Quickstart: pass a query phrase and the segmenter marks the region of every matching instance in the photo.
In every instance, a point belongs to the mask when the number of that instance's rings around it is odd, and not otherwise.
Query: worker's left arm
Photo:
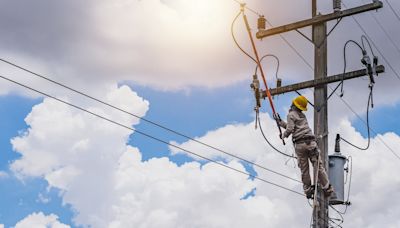
[[[281,127],[285,129],[287,128],[287,123],[284,121],[280,119],[279,118],[278,122],[280,126]]]
[[[291,135],[293,131],[295,126],[295,116],[293,114],[289,113],[289,115],[287,117],[286,131],[283,133],[283,137],[286,138],[290,136],[290,133]]]

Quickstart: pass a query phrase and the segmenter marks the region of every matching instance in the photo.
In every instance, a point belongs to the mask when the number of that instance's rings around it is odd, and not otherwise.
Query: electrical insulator
[[[277,88],[281,87],[282,85],[282,79],[281,78],[277,78],[276,87]]]
[[[264,16],[260,16],[258,19],[257,23],[258,25],[258,29],[261,30],[265,30],[266,28],[266,20]]]
[[[255,98],[256,100],[256,108],[257,108],[261,107],[260,96],[261,98],[260,93],[260,83],[258,79],[257,75],[253,75],[253,81],[251,85],[249,86],[253,89]]]
[[[333,8],[334,12],[342,11],[341,10],[341,0],[333,0]]]

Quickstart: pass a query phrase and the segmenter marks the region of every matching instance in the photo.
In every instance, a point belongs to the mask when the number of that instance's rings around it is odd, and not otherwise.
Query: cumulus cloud
[[[59,189],[64,203],[72,206],[77,213],[73,222],[78,225],[91,225],[97,227],[124,227],[129,226],[162,227],[265,227],[265,223],[272,227],[295,227],[308,225],[311,210],[304,198],[256,180],[251,180],[244,176],[210,163],[203,165],[195,161],[178,166],[166,158],[154,158],[143,163],[140,154],[146,152],[127,145],[128,136],[133,133],[97,119],[50,100],[45,99],[42,103],[34,107],[26,119],[29,129],[23,134],[12,141],[14,149],[23,156],[11,165],[14,172],[22,178],[28,176],[44,178],[51,187]],[[396,197],[388,199],[388,195],[397,195],[400,179],[385,174],[397,172],[398,162],[377,139],[373,137],[370,150],[361,153],[343,144],[342,149],[344,154],[353,156],[354,166],[351,200],[353,204],[349,210],[348,217],[360,218],[346,221],[346,226],[353,227],[397,227],[400,208]],[[279,171],[295,178],[299,176],[298,170],[292,162],[285,165],[286,159],[272,151],[254,129],[253,122],[224,126],[209,132],[197,139],[225,149],[271,169]],[[125,86],[108,91],[106,98],[144,116],[149,104]],[[224,158],[230,166],[243,171],[243,165],[219,153],[199,147],[187,141],[180,146],[214,158]],[[366,140],[345,120],[336,125],[344,137],[358,144],[365,144]],[[299,183],[284,179],[262,169],[254,167],[259,176],[298,191],[302,190]],[[117,119],[129,125],[136,125],[139,121],[99,106],[84,104],[89,109]],[[263,126],[273,144],[280,145],[273,128],[273,120],[266,115],[262,115]],[[393,149],[399,146],[400,138],[391,132],[381,136]],[[254,189],[256,194],[246,199],[241,198]],[[288,145],[287,152],[293,152]],[[334,146],[330,140],[330,149]],[[173,149],[171,153],[180,153]],[[372,201],[375,207],[370,207]]]
[[[398,148],[400,144],[400,137],[393,133],[387,133],[372,138],[369,150],[365,151],[360,151],[342,142],[342,153],[347,156],[352,156],[353,160],[353,170],[351,194],[350,200],[352,204],[347,215],[345,217],[346,227],[397,227],[400,221],[398,217],[400,213],[400,203],[398,195],[400,184],[400,179],[396,176],[387,175],[393,173],[397,173],[400,160],[391,153],[388,149],[381,141],[381,139],[385,142],[392,148]],[[269,167],[291,175],[296,175],[296,172],[290,169],[286,170],[281,167],[285,167],[283,161],[279,161],[276,156],[281,156],[268,147],[255,133],[253,123],[247,124],[240,124],[225,126],[214,131],[209,132],[202,137],[199,137],[198,140],[217,145],[243,157],[247,158],[258,164],[263,164]],[[343,120],[336,124],[331,124],[332,127],[331,132],[336,132],[341,133],[343,137],[352,142],[363,147],[367,145],[367,139],[365,138],[351,126],[349,120]],[[201,149],[199,146],[191,142],[186,142],[178,146],[197,151]],[[232,159],[215,151],[202,149],[208,156],[216,158],[221,156],[227,159]],[[274,145],[279,145],[275,130],[267,129]],[[335,135],[329,135],[329,151],[332,153],[334,146],[334,141]],[[275,127],[272,119],[266,116],[262,116],[266,121],[266,126]],[[265,175],[265,171],[256,167],[256,171],[261,175]],[[265,194],[271,196],[270,192],[266,193],[261,189],[256,194]],[[184,153],[184,152],[172,149],[174,153]],[[342,206],[338,206],[339,210],[343,210]],[[335,212],[331,211],[331,215],[335,215]],[[289,201],[283,203],[289,205]]]
[[[58,221],[58,216],[53,214],[47,215],[43,214],[43,212],[38,212],[40,213],[33,213],[29,215],[20,221],[15,225],[15,228],[33,228],[31,227],[40,228],[70,228],[70,226],[62,223]],[[0,227],[2,227],[1,224]]]
[[[50,187],[59,189],[64,203],[72,206],[77,213],[73,221],[78,225],[90,225],[96,227],[124,227],[128,226],[163,227],[260,227],[267,225],[276,226],[297,227],[296,219],[308,210],[302,197],[280,190],[273,186],[263,185],[245,176],[220,167],[216,164],[201,165],[197,161],[178,166],[166,158],[155,158],[142,163],[141,153],[138,149],[127,145],[127,138],[132,132],[114,126],[47,99],[42,103],[34,107],[26,119],[29,129],[22,135],[12,140],[13,148],[23,156],[12,164],[11,168],[20,178],[29,177],[45,178]],[[107,97],[122,105],[129,105],[134,113],[138,113],[143,117],[148,107],[148,103],[140,98],[126,87],[121,87],[109,92]],[[287,197],[305,207],[303,212],[296,212],[284,221],[276,213],[282,213],[288,209],[288,205],[281,203]],[[91,110],[120,119],[127,124],[134,125],[138,124],[137,120],[96,106],[86,106]],[[254,189],[258,192],[264,191],[269,194],[258,194],[245,200],[241,198]],[[227,164],[244,172],[244,166],[236,161],[231,161]],[[294,190],[300,186],[293,186]]]

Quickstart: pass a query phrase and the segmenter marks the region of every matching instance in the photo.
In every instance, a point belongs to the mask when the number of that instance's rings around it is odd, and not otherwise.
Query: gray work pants
[[[315,172],[317,164],[318,159],[320,160],[319,165],[318,177],[318,181],[323,189],[327,189],[329,185],[329,180],[325,169],[322,163],[321,159],[319,155],[319,150],[315,141],[310,141],[306,142],[300,143],[295,144],[295,150],[298,160],[298,165],[301,171],[302,180],[303,184],[303,188],[305,192],[309,191],[311,186],[310,170],[309,165],[309,161],[311,161]],[[315,179],[315,173],[314,175],[314,181]]]

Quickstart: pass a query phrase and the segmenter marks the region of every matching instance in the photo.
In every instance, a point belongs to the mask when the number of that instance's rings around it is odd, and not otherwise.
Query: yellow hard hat
[[[302,96],[300,96],[296,97],[293,101],[293,104],[298,108],[303,111],[307,111],[307,104],[308,102],[306,97]]]

